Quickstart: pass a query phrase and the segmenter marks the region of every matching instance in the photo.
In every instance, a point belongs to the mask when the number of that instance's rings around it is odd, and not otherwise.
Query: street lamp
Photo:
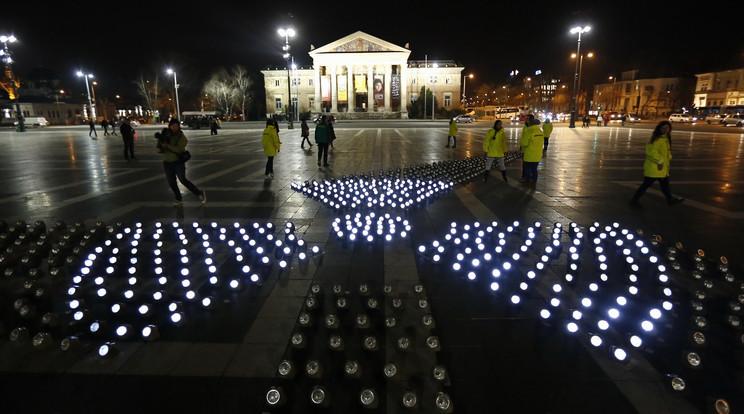
[[[179,123],[180,121],[181,114],[180,111],[180,105],[178,91],[179,85],[177,81],[177,73],[169,67],[166,72],[170,75],[171,74],[173,75],[174,79],[174,84],[176,100],[176,111],[177,109],[176,118],[179,119]]]
[[[88,78],[92,78],[95,76],[92,74],[84,74],[83,71],[78,71],[77,74],[78,77],[83,77],[85,80],[87,96],[88,96],[89,106],[90,111],[88,114],[88,119],[91,120],[93,116],[94,112],[93,111],[93,102],[91,98],[91,96],[90,87],[88,82]]]
[[[465,103],[466,103],[466,82],[468,78],[473,79],[474,77],[474,73],[473,75],[472,73],[468,75],[463,77],[463,85],[462,102]]]
[[[432,90],[433,97],[432,104],[432,120],[433,122],[435,118],[436,98],[435,92],[436,76],[436,69],[433,76],[432,77],[432,85],[433,83]],[[433,70],[434,69],[438,68],[438,64],[434,63],[432,66]]]
[[[8,93],[10,100],[15,101],[16,111],[16,115],[18,122],[17,132],[25,132],[25,126],[18,99],[18,90],[19,84],[14,78],[12,70],[12,57],[7,43],[13,43],[18,39],[11,35],[0,35],[0,41],[4,45],[2,50],[0,50],[0,56],[2,56],[5,67],[5,74],[8,80],[8,83],[3,83],[2,86]]]
[[[584,54],[580,54],[578,61],[579,65],[578,78],[578,86],[574,86],[578,90],[578,94],[580,94],[580,86],[582,74],[583,62]],[[590,52],[586,54],[587,59],[588,58],[592,58],[594,53]],[[574,98],[574,103],[575,105],[577,99],[577,95],[575,91]],[[575,59],[577,54],[573,53],[572,52],[571,58]]]
[[[574,83],[574,88],[572,101],[571,116],[570,121],[569,128],[575,128],[576,112],[577,83],[579,76],[579,59],[577,59],[575,70]],[[570,30],[570,34],[578,34],[577,50],[576,55],[580,57],[580,50],[581,34],[590,31],[591,27],[588,26],[584,27],[575,27]]]
[[[286,61],[287,75],[287,88],[288,106],[287,110],[288,120],[288,129],[293,129],[293,111],[291,100],[291,90],[290,67],[289,61],[291,56],[289,52],[291,48],[289,44],[289,38],[294,37],[296,33],[294,29],[290,28],[281,28],[277,30],[279,35],[285,38],[285,45],[281,48],[284,52],[283,57]]]

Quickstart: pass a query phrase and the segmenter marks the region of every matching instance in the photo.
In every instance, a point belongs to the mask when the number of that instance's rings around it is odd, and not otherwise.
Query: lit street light
[[[177,81],[177,75],[175,71],[170,68],[166,70],[168,74],[172,74],[174,78],[174,83],[176,102],[176,118],[178,118],[180,123],[180,118],[181,114],[180,111],[180,107],[178,91],[179,85]]]
[[[2,56],[5,67],[5,75],[7,79],[7,83],[3,82],[2,86],[7,92],[11,101],[15,101],[16,111],[16,115],[18,122],[17,132],[25,132],[25,126],[18,99],[18,87],[20,86],[13,76],[12,67],[13,60],[10,51],[8,47],[8,43],[13,43],[18,39],[11,35],[0,35],[0,41],[4,45],[2,50],[0,50],[0,56]]]
[[[579,75],[579,58],[576,63],[574,81],[574,87],[572,100],[571,115],[570,121],[569,128],[575,128],[576,112],[577,85]],[[577,50],[576,55],[580,57],[580,50],[581,34],[590,31],[591,27],[588,26],[584,27],[575,27],[570,30],[570,34],[578,34]]]
[[[466,82],[468,78],[472,79],[474,78],[474,74],[470,74],[468,75],[463,77],[463,86],[462,101],[464,105],[466,101]]]
[[[285,44],[282,48],[284,52],[283,57],[286,61],[287,75],[288,105],[287,109],[288,121],[288,129],[293,129],[293,111],[291,99],[291,90],[290,67],[289,61],[291,56],[290,52],[289,38],[295,36],[296,32],[291,28],[286,29],[282,28],[278,29],[279,35],[285,38]]]
[[[578,60],[579,61],[578,82],[578,86],[576,86],[577,91],[578,89],[578,94],[580,94],[580,87],[582,75],[583,62],[584,54],[581,54],[581,55]],[[590,52],[586,54],[587,59],[588,58],[592,58],[594,53]],[[576,58],[576,54],[572,52],[571,58],[574,59]],[[577,100],[578,98],[576,93],[574,96],[574,103],[576,102],[576,98]]]
[[[87,96],[88,96],[89,106],[90,111],[88,114],[88,119],[90,120],[94,119],[95,114],[93,106],[93,102],[91,98],[91,93],[88,78],[92,78],[95,76],[92,74],[87,74],[87,75],[82,71],[78,71],[77,74],[78,77],[83,77],[85,80]]]

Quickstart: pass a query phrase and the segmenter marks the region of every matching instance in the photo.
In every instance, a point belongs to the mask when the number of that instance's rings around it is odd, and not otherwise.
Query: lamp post
[[[432,104],[432,121],[436,120],[435,119],[436,97],[435,93],[436,75],[436,67],[437,69],[439,64],[435,63],[431,66],[434,70],[434,74],[432,77],[432,85],[433,83],[432,90],[433,97]]]
[[[181,119],[180,105],[178,91],[179,85],[177,81],[177,73],[173,70],[170,67],[167,71],[168,75],[172,74],[174,79],[174,85],[176,101],[176,118],[179,119],[179,123]]]
[[[288,106],[287,110],[288,120],[288,129],[293,129],[293,111],[291,97],[290,63],[289,62],[291,55],[289,52],[291,48],[289,44],[289,38],[294,37],[296,33],[294,29],[290,28],[281,28],[277,30],[279,35],[285,38],[285,45],[281,48],[284,52],[283,58],[285,59],[287,71],[287,88]]]
[[[577,59],[575,70],[574,83],[574,88],[572,100],[571,116],[570,121],[569,128],[575,128],[576,112],[577,85],[579,77],[579,59]],[[580,57],[580,50],[581,34],[590,31],[591,27],[588,26],[584,27],[575,27],[570,30],[570,34],[578,34],[577,50],[576,55]]]
[[[18,97],[18,90],[19,84],[14,78],[12,70],[12,64],[13,60],[8,47],[8,43],[13,43],[18,39],[11,35],[1,35],[0,40],[3,44],[3,48],[0,52],[0,56],[3,56],[3,61],[5,65],[5,74],[8,80],[8,84],[2,84],[3,88],[8,92],[10,100],[15,101],[16,111],[16,115],[18,122],[17,132],[25,132],[25,128],[24,119],[21,112]]]
[[[468,75],[463,77],[463,87],[462,100],[463,104],[466,104],[466,82],[469,77],[470,79],[474,78],[474,73],[473,75],[472,73]]]
[[[85,80],[86,90],[88,98],[89,104],[89,108],[88,119],[90,120],[94,118],[92,118],[93,110],[93,102],[91,98],[91,96],[90,87],[88,82],[88,78],[92,78],[95,76],[92,74],[86,74],[85,75],[83,71],[78,71],[77,74],[78,77],[83,77]]]
[[[578,73],[578,86],[575,86],[575,88],[578,92],[578,94],[575,91],[574,100],[574,104],[578,98],[578,96],[576,95],[580,95],[580,85],[582,76],[583,62],[584,54],[581,54],[578,59],[579,68]],[[592,58],[594,53],[590,52],[586,54],[586,57],[591,58]],[[571,58],[576,58],[576,54],[575,53],[571,55]]]

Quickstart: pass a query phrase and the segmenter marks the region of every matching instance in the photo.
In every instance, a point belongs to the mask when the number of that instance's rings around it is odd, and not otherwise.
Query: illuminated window
[[[450,107],[452,103],[452,98],[450,93],[446,93],[443,95],[444,99],[444,106],[446,107]]]
[[[281,98],[276,98],[275,101],[275,109],[280,110],[282,109],[282,102]]]

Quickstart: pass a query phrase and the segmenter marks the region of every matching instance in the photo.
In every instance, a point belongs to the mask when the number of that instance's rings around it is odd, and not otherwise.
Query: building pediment
[[[323,46],[313,50],[309,53],[311,57],[315,57],[315,55],[322,54],[353,53],[399,53],[410,54],[409,50],[363,32],[358,31],[354,33]]]

